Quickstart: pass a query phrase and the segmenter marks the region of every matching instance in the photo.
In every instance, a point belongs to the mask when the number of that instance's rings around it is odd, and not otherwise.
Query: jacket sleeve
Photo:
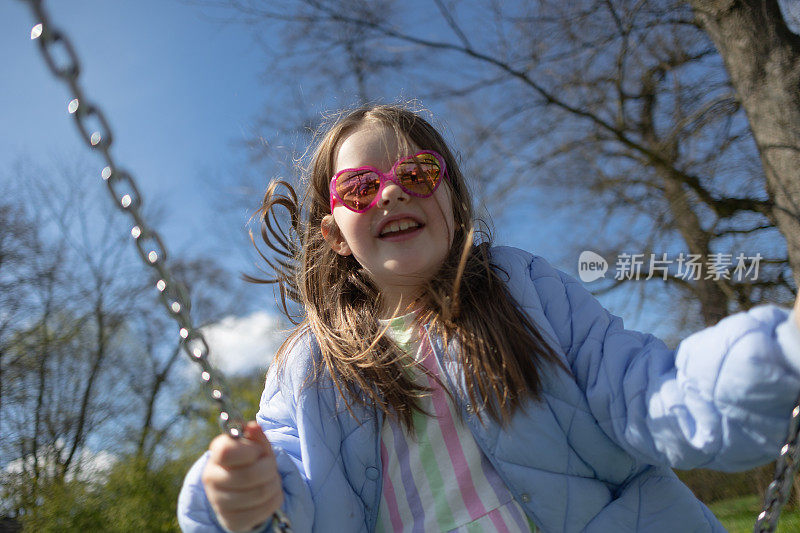
[[[314,518],[314,506],[306,477],[302,474],[301,445],[295,420],[297,407],[296,400],[295,383],[291,378],[296,374],[301,374],[302,370],[289,376],[288,382],[279,379],[278,373],[271,369],[268,373],[265,387],[256,419],[270,441],[276,456],[278,470],[281,476],[284,495],[284,502],[282,509],[290,519],[294,532],[311,531]],[[188,533],[222,533],[226,531],[219,523],[205,493],[201,479],[201,475],[208,458],[208,451],[196,461],[185,478],[178,502],[178,517],[181,530]],[[264,527],[255,531],[268,533],[272,531],[271,524],[267,523]]]
[[[551,267],[542,258],[534,257],[529,264],[530,278],[534,284],[546,317],[556,335],[576,381],[585,394],[590,411],[606,433],[628,452],[642,461],[681,469],[704,468],[730,471],[747,469],[774,459],[786,436],[791,412],[800,394],[800,333],[791,312],[774,306],[762,306],[727,317],[714,326],[689,335],[673,351],[655,336],[625,329],[622,319],[610,313],[575,279]]]

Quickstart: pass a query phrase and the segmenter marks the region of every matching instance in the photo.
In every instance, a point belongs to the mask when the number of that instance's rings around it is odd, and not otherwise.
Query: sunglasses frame
[[[439,153],[431,150],[423,150],[412,155],[404,157],[396,161],[388,173],[384,173],[372,166],[366,166],[355,168],[350,168],[344,169],[338,172],[331,178],[329,186],[330,196],[330,209],[332,213],[336,202],[337,202],[351,211],[358,213],[364,213],[376,205],[387,182],[391,181],[401,188],[405,193],[418,198],[426,198],[432,196],[446,177],[449,180],[444,159]],[[430,194],[421,194],[410,191],[403,186],[398,180],[395,172],[398,166],[409,159],[413,159],[424,154],[430,154],[435,157],[440,166],[440,176],[436,184]],[[378,175],[380,182],[379,187],[374,197],[368,206],[360,210],[355,209],[346,204],[336,191],[336,181],[345,172],[368,171],[373,172]]]

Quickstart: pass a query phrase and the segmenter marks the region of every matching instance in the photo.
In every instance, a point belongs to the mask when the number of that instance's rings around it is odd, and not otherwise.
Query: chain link
[[[159,234],[147,224],[141,213],[142,197],[131,174],[119,168],[110,152],[113,139],[112,131],[102,111],[88,100],[78,82],[80,71],[80,62],[71,43],[64,33],[53,27],[41,0],[21,0],[29,5],[37,21],[31,32],[31,39],[36,41],[51,73],[69,86],[73,98],[68,105],[68,112],[74,116],[81,136],[90,148],[100,151],[107,165],[101,173],[115,205],[130,216],[135,224],[130,231],[142,261],[157,272],[159,278],[155,285],[160,293],[162,303],[170,316],[178,323],[181,346],[185,352],[201,369],[201,376],[218,408],[220,427],[233,438],[239,438],[243,434],[244,421],[242,416],[230,400],[227,388],[221,376],[209,361],[210,350],[203,333],[194,327],[190,316],[191,302],[185,286],[174,278],[166,264],[167,252]],[[272,517],[272,530],[291,533],[290,522],[283,512],[279,510]]]
[[[800,398],[793,410],[786,442],[781,449],[776,465],[774,479],[766,489],[765,494],[763,510],[758,516],[754,529],[754,533],[771,533],[776,529],[780,514],[790,495],[794,476],[800,464],[800,447],[798,442],[800,431]]]

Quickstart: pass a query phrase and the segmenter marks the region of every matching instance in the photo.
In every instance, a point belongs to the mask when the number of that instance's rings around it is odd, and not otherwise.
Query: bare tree
[[[109,202],[102,188],[81,178],[88,174],[81,166],[61,168],[52,172],[23,163],[7,174],[16,187],[9,187],[0,206],[0,223],[4,224],[0,246],[0,363],[0,443],[3,511],[13,516],[36,506],[42,491],[49,486],[87,476],[87,463],[97,452],[131,454],[145,465],[169,445],[173,427],[182,415],[177,402],[189,385],[178,377],[179,335],[162,308],[150,270],[143,267],[130,240],[128,228]],[[241,301],[241,289],[234,288],[229,274],[213,259],[180,259],[170,262],[179,278],[198,288],[192,314],[200,323],[211,322],[238,310],[234,305]]]
[[[109,361],[130,355],[114,341],[123,324],[123,311],[134,294],[141,291],[141,279],[131,278],[122,259],[126,240],[118,225],[101,223],[104,213],[89,209],[87,202],[94,198],[80,190],[80,168],[65,169],[61,180],[41,179],[42,171],[21,163],[9,175],[18,185],[26,175],[28,186],[16,188],[13,195],[4,196],[6,212],[16,211],[20,224],[12,227],[7,240],[14,243],[24,259],[11,270],[4,268],[3,279],[14,285],[12,297],[4,301],[0,315],[14,318],[6,322],[0,346],[3,381],[1,414],[3,469],[12,458],[17,462],[16,473],[26,482],[13,485],[22,492],[14,498],[18,505],[33,505],[41,485],[80,473],[82,453],[90,436],[97,435],[120,407],[119,390],[120,376]]]
[[[794,273],[795,284],[800,286],[800,36],[790,29],[787,18],[777,0],[690,0],[700,24],[712,39],[724,61],[738,99],[745,111],[758,149],[765,175],[766,188],[772,201],[770,215],[787,240],[789,261]]]
[[[788,303],[793,295],[790,265],[784,238],[791,234],[786,205],[766,179],[746,115],[714,44],[700,27],[690,7],[680,0],[604,0],[470,3],[440,0],[424,3],[300,0],[270,5],[247,0],[237,0],[235,8],[259,32],[283,35],[288,53],[271,55],[270,72],[284,86],[298,84],[319,100],[358,103],[366,96],[391,100],[404,92],[450,109],[446,115],[462,149],[462,157],[482,198],[494,208],[511,203],[508,198],[571,208],[593,228],[584,235],[558,235],[581,249],[589,239],[606,258],[636,250],[648,258],[651,253],[684,251],[706,259],[742,251],[763,256],[758,279],[730,279],[704,275],[696,280],[671,268],[666,285],[687,304],[697,303],[697,313],[705,324],[712,324],[727,314],[767,300]],[[260,146],[268,149],[288,137],[296,141],[297,129],[279,127],[279,123],[315,126],[306,116],[289,116],[272,108]],[[603,291],[632,286],[623,279],[603,285]],[[359,50],[361,68],[353,68],[353,47]],[[785,193],[797,200],[796,191],[782,182]],[[537,220],[531,220],[530,229],[537,231]]]
[[[35,237],[35,226],[31,225],[21,210],[16,206],[3,203],[0,207],[0,227],[5,228],[0,234],[0,308],[4,311],[0,317],[0,347],[6,346],[16,324],[21,318],[23,311],[21,301],[25,285],[31,281],[30,277],[37,277],[44,273],[34,273],[30,267],[29,256]],[[9,360],[9,355],[0,348],[0,411],[2,407],[4,381],[6,377],[4,371],[7,366],[13,366],[14,362]]]

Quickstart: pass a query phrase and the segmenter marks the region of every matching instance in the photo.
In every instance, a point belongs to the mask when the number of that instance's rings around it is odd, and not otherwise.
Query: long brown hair
[[[344,256],[335,253],[324,239],[320,229],[323,217],[330,214],[329,184],[339,146],[347,136],[366,124],[377,124],[393,129],[403,149],[411,145],[438,152],[444,158],[449,178],[442,184],[450,188],[455,226],[453,242],[439,272],[426,285],[423,293],[415,302],[417,324],[427,324],[430,334],[440,336],[446,346],[454,344],[464,372],[468,401],[498,422],[506,422],[525,399],[540,399],[542,364],[563,365],[534,325],[509,294],[499,272],[492,266],[488,233],[480,232],[482,242],[474,242],[472,200],[457,161],[439,132],[415,112],[405,107],[381,105],[358,108],[340,116],[318,134],[308,165],[303,169],[304,195],[299,199],[292,185],[276,179],[269,186],[257,215],[261,222],[261,237],[272,253],[259,252],[275,274],[268,278],[245,277],[254,282],[278,284],[285,313],[297,326],[279,350],[274,363],[280,369],[294,339],[310,330],[321,350],[320,370],[328,373],[347,404],[373,405],[411,430],[413,412],[421,410],[417,401],[428,389],[414,382],[401,351],[385,334],[377,319],[382,307],[380,292],[352,255]],[[280,223],[279,209],[285,209],[290,219],[288,232]],[[288,299],[303,307],[298,317],[289,310]]]

